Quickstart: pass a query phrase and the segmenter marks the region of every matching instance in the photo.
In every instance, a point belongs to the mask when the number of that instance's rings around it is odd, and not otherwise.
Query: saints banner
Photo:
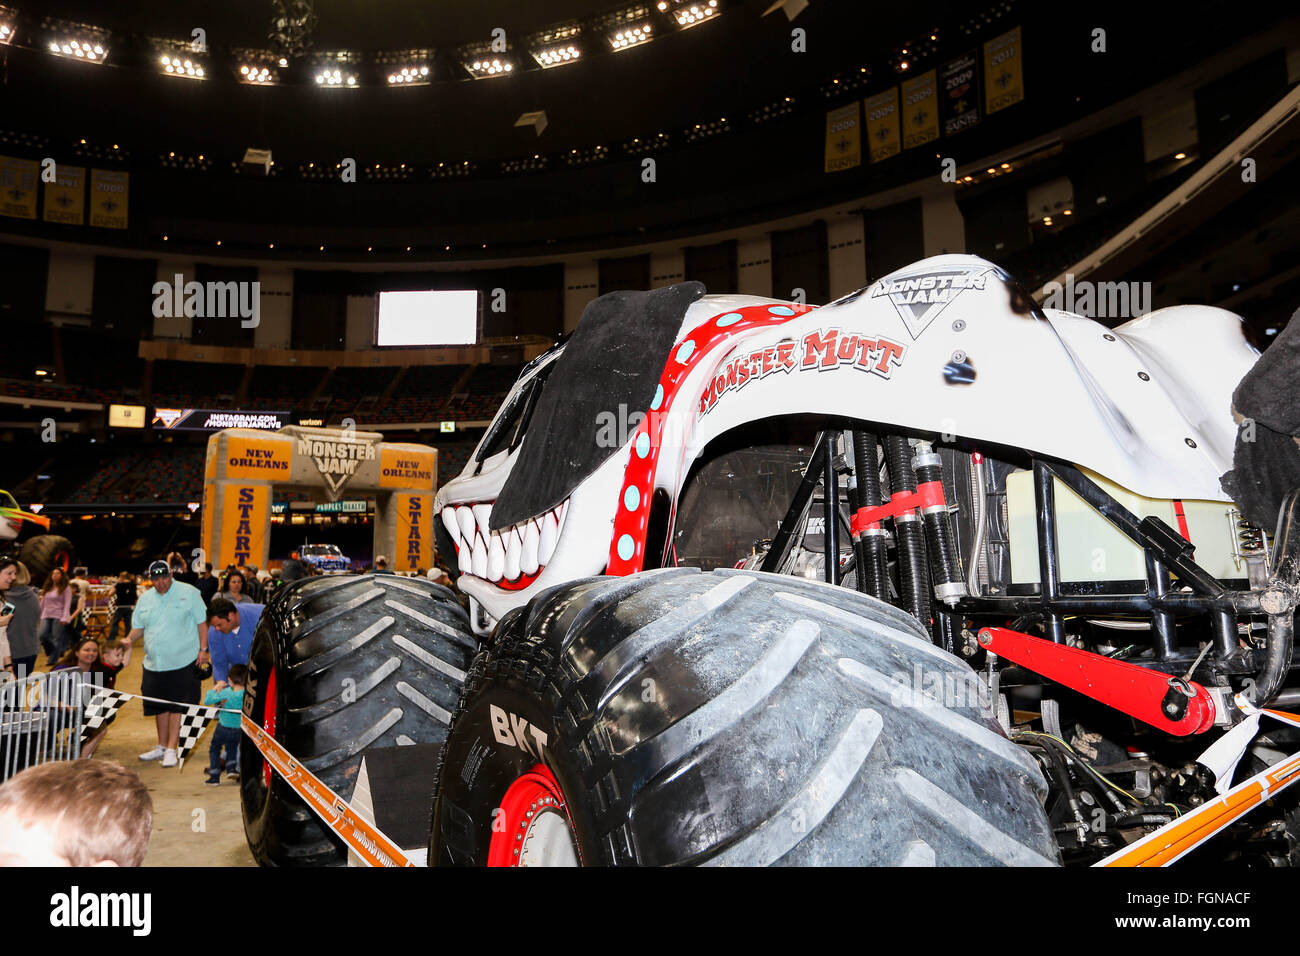
[[[43,217],[45,221],[73,225],[84,225],[85,201],[85,168],[59,164],[55,166],[56,181],[44,183],[44,200]]]
[[[0,156],[0,215],[17,218],[36,219],[37,185],[39,167],[37,161]]]
[[[978,92],[978,63],[974,49],[945,64],[940,71],[940,84],[942,95],[943,133],[948,137],[978,124],[980,118]]]
[[[936,93],[936,70],[932,70],[902,84],[903,115],[902,120],[902,144],[904,149],[922,146],[937,139],[939,135],[938,99]]]
[[[860,133],[858,103],[855,101],[847,106],[827,112],[825,155],[825,172],[839,171],[859,166],[861,161]]]
[[[129,174],[125,172],[94,169],[91,172],[90,225],[104,228],[127,229],[128,220]]]
[[[866,114],[866,124],[869,160],[873,163],[880,162],[900,153],[900,137],[898,99],[898,89],[896,85],[889,90],[866,99],[864,103]]]
[[[1024,97],[1021,31],[1018,27],[984,44],[985,110],[990,114],[1020,102]]]

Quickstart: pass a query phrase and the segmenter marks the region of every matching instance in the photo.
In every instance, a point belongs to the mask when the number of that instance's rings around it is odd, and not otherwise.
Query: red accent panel
[[[991,627],[979,631],[979,643],[987,650],[1170,734],[1180,736],[1204,733],[1214,725],[1215,709],[1213,699],[1204,687],[1194,682],[1187,682],[1193,693],[1182,718],[1174,722],[1164,715],[1161,705],[1169,689],[1170,676],[1129,663],[1112,659],[1081,649],[1058,644],[1005,628]]]
[[[1182,536],[1190,542],[1190,538],[1189,529],[1182,501],[1176,499],[1173,503],[1179,531]]]
[[[684,382],[699,366],[705,356],[722,346],[730,344],[736,336],[755,329],[780,324],[812,310],[815,306],[792,304],[750,306],[720,314],[703,323],[672,348],[659,382],[662,393],[639,426],[633,439],[631,452],[617,503],[606,575],[626,575],[641,571],[644,564],[647,526],[668,413]],[[672,436],[673,447],[684,446],[687,434]]]

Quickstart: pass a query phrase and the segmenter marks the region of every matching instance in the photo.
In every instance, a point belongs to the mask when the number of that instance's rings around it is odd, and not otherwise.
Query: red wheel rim
[[[265,688],[263,727],[267,734],[274,738],[276,727],[276,683],[275,670],[272,666],[268,672]],[[263,772],[264,785],[270,787],[272,772],[271,763],[263,758],[264,765]]]
[[[568,826],[569,836],[573,839],[573,824],[561,789],[553,774],[545,765],[537,764],[530,771],[517,778],[508,788],[494,817],[487,866],[492,867],[516,867],[520,865],[520,853],[522,845],[532,825],[542,812],[561,812]],[[572,840],[576,852],[578,843]]]

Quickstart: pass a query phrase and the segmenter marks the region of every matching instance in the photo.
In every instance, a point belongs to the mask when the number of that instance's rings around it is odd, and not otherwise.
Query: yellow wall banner
[[[39,167],[36,161],[0,156],[0,215],[17,218],[36,219],[36,202]]]
[[[860,130],[858,102],[827,112],[825,152],[825,172],[839,171],[859,166],[861,162]]]
[[[261,563],[266,544],[265,537],[271,501],[271,489],[269,485],[226,482],[222,490],[223,504],[217,559],[213,562],[215,567],[223,568],[229,564]]]
[[[291,438],[276,436],[248,436],[227,432],[227,447],[224,476],[228,478],[243,479],[253,478],[289,482],[293,455],[293,443]]]
[[[392,570],[401,571],[413,571],[430,568],[432,562],[432,521],[433,495],[421,493],[393,493],[393,504],[397,522],[396,544]]]
[[[417,450],[413,449],[408,450],[398,445],[385,444],[380,451],[380,488],[415,488],[424,487],[433,488],[435,483],[434,452],[430,449]]]
[[[878,94],[865,100],[866,123],[869,160],[873,163],[879,162],[898,154],[900,150],[900,138],[898,100],[898,87],[896,86],[885,92]]]
[[[1020,102],[1024,97],[1021,32],[1018,27],[984,44],[984,68],[986,113],[990,114]]]
[[[118,171],[92,169],[91,174],[90,205],[90,226],[119,229],[126,229],[128,224],[129,186],[129,173]]]
[[[936,140],[939,135],[939,105],[936,93],[936,71],[934,69],[901,84],[903,123],[902,144],[905,149],[917,147]]]
[[[85,168],[61,164],[55,167],[57,178],[55,182],[45,182],[44,188],[43,217],[45,221],[73,225],[80,225],[84,224],[85,202]]]

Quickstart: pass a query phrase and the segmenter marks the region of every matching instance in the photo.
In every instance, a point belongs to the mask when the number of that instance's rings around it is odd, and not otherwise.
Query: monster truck
[[[438,546],[470,608],[467,622],[438,589],[422,604],[372,576],[329,581],[330,593],[291,589],[258,634],[249,700],[296,756],[330,766],[393,734],[380,724],[311,733],[341,712],[337,673],[375,672],[367,713],[427,718],[411,738],[441,743],[428,853],[430,865],[773,864],[1050,865],[1094,862],[1213,798],[1228,784],[1295,749],[1296,731],[1270,728],[1225,763],[1195,759],[1264,703],[1288,701],[1300,559],[1300,493],[1285,495],[1275,536],[1245,518],[1219,485],[1234,460],[1233,389],[1259,358],[1231,313],[1203,306],[1169,307],[1112,329],[1079,315],[1043,308],[1001,268],[970,255],[928,258],[822,307],[737,295],[706,295],[698,282],[595,299],[571,338],[525,367],[462,473],[437,492]],[[1295,804],[1289,793],[1227,830],[1202,852],[1249,863],[1288,863],[1298,858]],[[331,844],[304,806],[284,798],[268,814],[323,851]],[[406,616],[424,622],[434,652],[373,651]],[[410,707],[379,674],[424,665],[419,695],[437,707]],[[296,846],[284,842],[261,860],[292,863]]]
[[[336,544],[304,544],[299,553],[301,560],[325,573],[344,572],[350,570],[350,561]]]
[[[33,582],[39,587],[56,566],[69,573],[73,563],[73,549],[70,541],[61,535],[39,534],[27,539],[13,555],[28,568]],[[49,531],[50,519],[34,513],[21,510],[10,492],[0,490],[0,544],[7,548],[20,536],[25,522]]]

